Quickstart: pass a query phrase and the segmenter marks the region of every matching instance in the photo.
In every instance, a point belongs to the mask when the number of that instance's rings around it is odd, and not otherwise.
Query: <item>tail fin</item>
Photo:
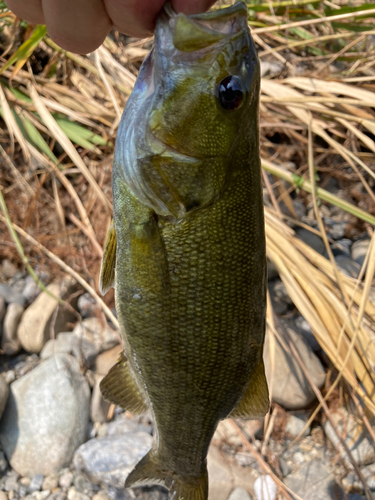
[[[187,477],[179,476],[172,472],[165,470],[160,462],[156,453],[152,450],[143,457],[126,479],[125,488],[140,486],[154,483],[162,485],[170,489],[169,500],[208,500],[208,475],[206,465],[204,466],[204,470],[200,477]]]

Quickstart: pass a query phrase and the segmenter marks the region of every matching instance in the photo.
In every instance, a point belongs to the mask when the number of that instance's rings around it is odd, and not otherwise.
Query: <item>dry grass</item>
[[[329,358],[333,375],[324,396],[318,392],[319,403],[312,418],[323,408],[329,417],[332,398],[344,379],[350,387],[354,398],[365,406],[365,419],[375,414],[375,304],[369,300],[375,267],[375,112],[375,80],[374,5],[355,0],[349,4],[341,2],[288,1],[249,5],[249,20],[262,63],[271,67],[272,77],[265,75],[262,82],[261,116],[262,162],[269,201],[266,208],[267,256],[277,269],[296,308],[309,323],[316,338]],[[121,112],[134,84],[141,62],[151,46],[152,40],[129,40],[115,32],[93,55],[83,57],[61,50],[46,35],[44,27],[27,26],[15,17],[0,3],[0,45],[3,51],[0,61],[0,113],[3,123],[0,133],[0,167],[1,189],[13,228],[20,234],[21,247],[7,229],[5,212],[0,221],[1,242],[0,255],[27,266],[47,266],[51,273],[69,272],[77,277],[113,321],[108,305],[113,306],[113,293],[102,299],[97,295],[100,254],[111,218],[110,174],[114,143]],[[366,232],[373,239],[366,259],[367,271],[356,280],[346,277],[336,266],[321,214],[324,204],[350,217],[349,238]],[[324,258],[294,236],[293,223],[301,225],[320,235],[325,243],[329,258]],[[293,199],[297,196],[313,209],[318,225],[317,231],[295,218]],[[270,306],[267,320],[271,337],[281,334]],[[339,197],[324,188],[332,177],[340,182],[342,189]],[[265,471],[270,467],[261,458]],[[283,336],[285,349],[291,348]],[[22,257],[16,257],[16,246]],[[368,499],[372,494],[365,488]]]

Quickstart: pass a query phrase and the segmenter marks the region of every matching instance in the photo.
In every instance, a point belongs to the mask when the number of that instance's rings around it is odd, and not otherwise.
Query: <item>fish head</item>
[[[118,137],[125,139],[119,149],[127,142],[129,164],[133,165],[132,175],[127,175],[133,193],[160,214],[181,218],[191,211],[206,206],[214,201],[221,193],[237,164],[248,163],[251,147],[255,150],[258,146],[258,101],[260,74],[258,58],[247,24],[247,6],[240,2],[230,7],[197,15],[175,14],[168,5],[157,21],[154,48],[142,66],[135,88],[125,111],[122,127]]]

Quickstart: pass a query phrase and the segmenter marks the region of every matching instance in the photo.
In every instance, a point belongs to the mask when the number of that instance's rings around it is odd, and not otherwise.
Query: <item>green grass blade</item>
[[[84,127],[76,123],[69,120],[61,115],[53,114],[56,121],[61,128],[69,138],[71,140],[82,147],[87,149],[92,150],[95,145],[103,146],[110,145],[104,138],[96,134]]]
[[[20,69],[25,63],[31,55],[40,42],[46,34],[46,27],[43,25],[39,25],[35,27],[30,36],[17,50],[10,58],[4,66],[0,70],[0,74],[7,69],[12,65],[16,63],[16,69]]]

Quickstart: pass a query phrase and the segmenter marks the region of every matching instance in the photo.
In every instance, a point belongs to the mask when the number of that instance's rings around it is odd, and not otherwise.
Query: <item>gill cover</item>
[[[159,17],[156,28],[154,49],[141,68],[134,90],[128,101],[119,129],[116,146],[115,166],[130,192],[137,200],[162,216],[172,216],[176,219],[181,219],[191,212],[213,203],[222,193],[232,172],[228,159],[236,148],[244,122],[252,116],[250,109],[253,105],[258,91],[258,59],[247,27],[247,8],[242,2],[218,11],[192,16],[174,13],[170,9]],[[242,89],[241,106],[222,105],[238,88]],[[224,101],[220,97],[220,88],[227,92]],[[227,82],[224,89],[222,81]]]

